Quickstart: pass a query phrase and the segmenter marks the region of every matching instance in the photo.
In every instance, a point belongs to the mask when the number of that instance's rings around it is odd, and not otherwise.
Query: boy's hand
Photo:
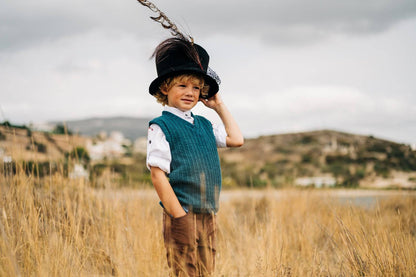
[[[203,104],[209,108],[214,109],[220,117],[224,125],[227,135],[226,139],[226,143],[227,147],[241,147],[244,143],[244,139],[242,134],[236,122],[224,103],[218,93],[208,99],[199,99]]]
[[[175,194],[168,180],[164,171],[157,167],[151,166],[151,176],[152,182],[161,201],[164,207],[168,213],[174,217],[181,217],[187,214],[180,204],[180,203]]]
[[[200,101],[207,107],[216,110],[223,102],[219,94],[220,93],[218,93],[213,96],[207,99],[202,99],[202,98],[198,101]]]

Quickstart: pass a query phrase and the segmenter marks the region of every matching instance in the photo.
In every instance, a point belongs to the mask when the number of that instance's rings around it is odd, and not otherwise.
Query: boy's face
[[[183,111],[187,111],[191,109],[198,103],[200,94],[201,88],[197,82],[190,80],[179,80],[167,91],[162,91],[163,94],[167,95],[168,99],[168,106],[174,107],[179,109]]]

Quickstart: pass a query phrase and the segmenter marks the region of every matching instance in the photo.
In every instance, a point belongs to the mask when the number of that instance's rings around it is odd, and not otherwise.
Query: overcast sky
[[[222,79],[220,93],[239,123],[245,137],[319,129],[332,129],[379,137],[406,143],[416,143],[416,0],[289,0],[226,1],[164,0],[153,0],[185,33],[192,35],[197,43],[203,46],[211,56],[210,65]],[[160,115],[161,107],[148,92],[148,86],[156,76],[154,62],[149,59],[156,45],[171,34],[149,18],[153,13],[133,0],[40,0],[36,1],[0,0],[0,122],[6,119],[14,123],[24,123],[88,118],[95,116],[129,116],[152,117]],[[200,103],[194,111],[218,123],[219,118]]]

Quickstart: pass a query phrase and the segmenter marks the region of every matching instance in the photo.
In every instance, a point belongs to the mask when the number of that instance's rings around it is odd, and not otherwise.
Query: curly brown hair
[[[208,95],[209,87],[205,82],[203,77],[197,74],[182,74],[175,76],[166,78],[161,84],[158,91],[154,94],[154,95],[159,103],[160,103],[164,106],[168,104],[168,99],[167,95],[163,94],[162,91],[168,91],[176,84],[180,82],[191,82],[200,87],[201,87],[200,98],[205,97]]]

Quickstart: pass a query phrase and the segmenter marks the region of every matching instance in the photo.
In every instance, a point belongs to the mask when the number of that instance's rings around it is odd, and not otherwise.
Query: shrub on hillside
[[[355,188],[359,186],[359,181],[365,177],[365,170],[361,168],[360,168],[354,173],[349,172],[346,174],[345,175],[343,180],[341,184],[340,184],[342,187]]]
[[[90,161],[90,157],[87,150],[83,147],[79,146],[77,147],[75,147],[72,151],[65,154],[66,159],[69,159],[74,160],[81,163],[88,164]]]
[[[8,175],[15,175],[20,173],[18,172],[24,172],[27,176],[42,177],[47,176],[53,174],[58,171],[59,168],[55,162],[39,162],[31,160],[27,161],[25,161],[18,163],[14,161],[7,166],[7,171],[5,166],[4,173]]]
[[[386,153],[387,147],[386,143],[378,142],[379,141],[375,141],[369,144],[367,148],[367,151],[371,152]]]
[[[387,178],[389,175],[390,171],[389,166],[386,162],[382,161],[376,161],[374,165],[374,171],[375,171],[377,175],[384,177],[382,178]]]
[[[67,128],[65,125],[61,124],[57,124],[53,130],[52,132],[55,134],[65,134],[72,135],[72,131],[68,129]]]
[[[25,125],[18,125],[12,124],[8,121],[7,120],[2,123],[0,123],[1,127],[2,126],[13,128],[23,129],[27,129],[29,128]]]
[[[306,135],[302,137],[301,138],[299,141],[300,144],[310,144],[316,142],[316,138],[315,138],[312,136]]]
[[[38,143],[37,141],[33,141],[33,143],[26,146],[26,150],[30,150],[39,152],[40,153],[46,153],[47,151],[47,147],[46,145],[42,143]]]

